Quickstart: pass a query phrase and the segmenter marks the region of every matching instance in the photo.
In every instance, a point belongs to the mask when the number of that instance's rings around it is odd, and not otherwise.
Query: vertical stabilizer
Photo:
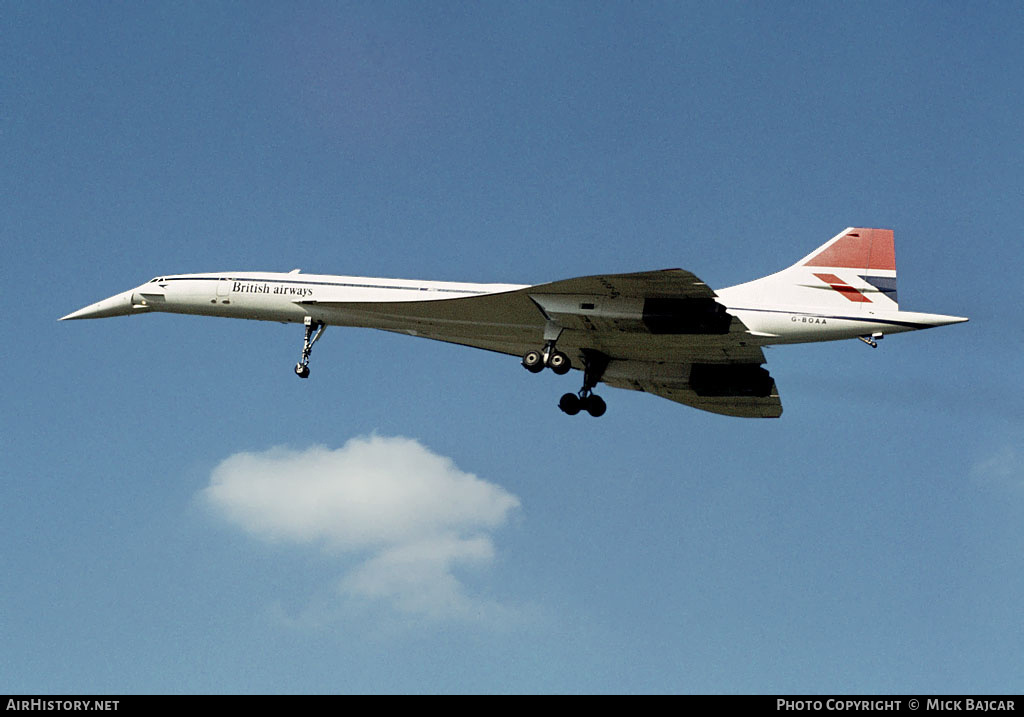
[[[841,307],[847,310],[869,307],[878,309],[897,310],[897,285],[893,229],[847,228],[789,268],[758,280],[723,290],[718,294],[731,303],[735,301],[767,304],[824,308]]]
[[[893,229],[849,228],[811,254],[799,265],[815,269],[815,275],[851,301],[862,303],[874,303],[874,299],[889,299],[893,305],[886,308],[897,308],[897,285]],[[858,279],[870,285],[875,291],[856,289]],[[843,281],[843,277],[855,280],[853,284]],[[832,283],[838,277],[839,283]],[[826,270],[835,270],[831,274]]]

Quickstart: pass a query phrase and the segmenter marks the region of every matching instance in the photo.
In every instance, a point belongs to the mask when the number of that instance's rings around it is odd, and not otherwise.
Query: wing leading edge
[[[751,340],[746,326],[715,300],[716,294],[694,274],[680,269],[580,277],[497,293],[457,298],[407,302],[350,302],[296,301],[327,323],[376,328],[519,356],[538,348],[553,325],[560,331],[556,343],[576,367],[583,366],[587,352],[598,352],[609,359],[601,381],[611,386],[650,393],[700,409],[731,416],[776,417],[783,411],[773,379],[761,365],[766,362],[761,347]]]

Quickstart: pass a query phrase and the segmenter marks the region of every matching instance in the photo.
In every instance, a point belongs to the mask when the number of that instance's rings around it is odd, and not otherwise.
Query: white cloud
[[[489,565],[496,556],[491,533],[505,523],[510,512],[519,506],[519,500],[501,487],[459,470],[449,458],[437,455],[418,442],[409,438],[372,436],[352,439],[336,451],[318,446],[300,451],[280,447],[257,453],[238,453],[224,460],[214,470],[202,497],[228,520],[253,535],[268,541],[321,545],[332,551],[359,554],[364,560],[340,580],[340,591],[346,596],[383,601],[404,612],[435,617],[478,615],[485,603],[469,596],[454,572],[455,567]]]
[[[353,571],[341,581],[339,588],[343,594],[370,600],[383,599],[406,612],[440,617],[446,615],[469,616],[491,611],[484,601],[469,599],[451,570],[457,564],[482,564],[490,562],[494,557],[494,548],[490,539],[483,536],[467,539],[448,536],[397,546],[382,551]]]

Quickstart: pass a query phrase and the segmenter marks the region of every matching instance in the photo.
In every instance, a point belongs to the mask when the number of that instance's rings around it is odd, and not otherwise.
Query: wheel
[[[522,359],[522,366],[532,373],[537,373],[543,370],[544,367],[543,356],[540,351],[533,350],[527,352]]]
[[[602,416],[606,412],[607,408],[605,401],[597,395],[591,394],[585,401],[585,408],[590,415],[596,418]]]
[[[298,377],[302,378],[308,378],[310,371],[308,367],[301,364],[296,364],[294,371]]]
[[[558,405],[561,410],[568,415],[575,415],[579,413],[581,406],[580,399],[575,394],[569,393],[565,393],[561,398]]]
[[[548,365],[555,374],[559,375],[563,375],[571,369],[571,363],[569,357],[564,353],[556,350],[549,358]]]

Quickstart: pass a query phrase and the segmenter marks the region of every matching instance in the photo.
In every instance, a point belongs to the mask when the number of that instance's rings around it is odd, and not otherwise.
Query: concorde
[[[582,370],[582,389],[562,395],[558,407],[569,416],[584,411],[596,417],[606,412],[605,401],[593,392],[598,383],[650,393],[703,410],[736,417],[779,417],[783,411],[775,383],[764,366],[763,346],[857,338],[874,348],[885,335],[968,321],[961,317],[902,311],[898,308],[893,230],[849,227],[787,269],[753,281],[715,291],[690,272],[680,269],[580,277],[536,285],[459,283],[308,274],[247,271],[159,276],[142,285],[70,313],[60,320],[97,318],[163,312],[304,324],[304,339],[295,374],[308,379],[311,350],[329,325],[374,328],[520,356],[522,366],[534,374],[548,369],[562,376],[574,368]]]

